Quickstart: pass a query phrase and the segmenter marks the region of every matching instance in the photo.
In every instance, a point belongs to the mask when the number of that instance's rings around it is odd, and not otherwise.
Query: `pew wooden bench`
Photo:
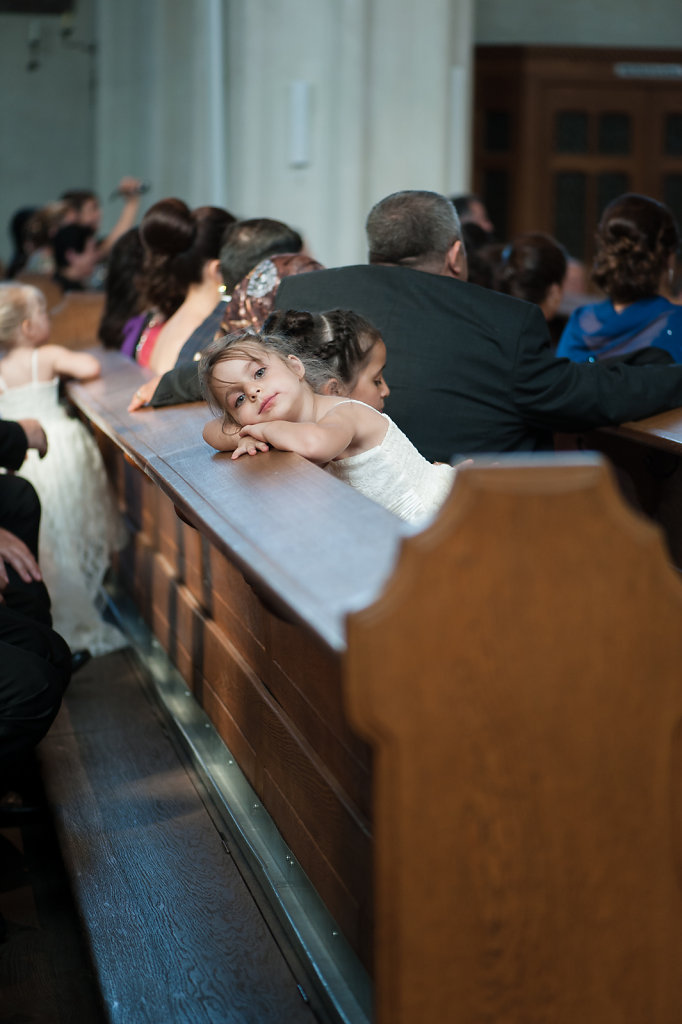
[[[70,387],[71,400],[95,431],[134,536],[118,563],[119,577],[180,673],[193,703],[207,716],[270,817],[361,964],[374,977],[374,1020],[386,1024],[447,1020],[568,1024],[671,1024],[682,1016],[682,592],[657,528],[625,507],[606,462],[585,454],[481,462],[462,471],[444,509],[428,528],[417,533],[319,469],[289,453],[273,452],[236,461],[211,452],[199,436],[208,411],[200,405],[127,414],[126,405],[145,371],[107,353],[103,380]]]
[[[682,569],[682,409],[674,409],[642,420],[574,435],[562,436],[560,446],[566,450],[599,451],[607,457],[616,470],[623,494],[632,506],[640,510],[660,525],[665,535],[667,548],[671,559],[678,569]]]

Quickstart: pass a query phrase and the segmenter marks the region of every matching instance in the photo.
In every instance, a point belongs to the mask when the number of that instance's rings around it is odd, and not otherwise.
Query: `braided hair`
[[[350,393],[376,342],[382,339],[375,327],[363,317],[351,310],[335,309],[321,314],[295,310],[275,311],[268,317],[263,326],[263,335],[273,334],[287,339],[294,351],[304,363],[309,357],[321,361],[325,366],[327,379],[335,377]]]

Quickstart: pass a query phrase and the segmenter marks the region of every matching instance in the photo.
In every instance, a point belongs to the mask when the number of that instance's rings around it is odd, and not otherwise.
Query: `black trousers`
[[[16,535],[28,546],[36,559],[38,558],[38,540],[41,511],[40,502],[33,486],[26,480],[20,477],[11,475],[2,475],[0,479],[0,526]],[[9,585],[2,593],[4,605],[45,625],[51,625],[50,600],[46,587],[41,581],[24,582],[12,567],[6,566],[10,580]]]
[[[22,756],[34,748],[47,732],[57,713],[71,673],[71,653],[65,641],[48,626],[39,623],[20,613],[0,604],[0,777]]]
[[[43,737],[57,714],[71,671],[71,653],[65,641],[51,629],[50,601],[45,585],[37,580],[26,584],[13,569],[7,566],[10,584],[2,593],[3,601],[0,605],[0,781]],[[0,477],[0,527],[9,530],[25,542],[37,558],[40,502],[30,482],[18,477],[8,475]]]

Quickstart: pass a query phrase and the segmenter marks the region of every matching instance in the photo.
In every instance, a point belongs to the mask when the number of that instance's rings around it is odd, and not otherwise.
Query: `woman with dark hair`
[[[153,311],[135,346],[135,359],[161,375],[174,366],[184,346],[197,329],[211,331],[211,324],[215,321],[211,337],[219,325],[222,312],[220,289],[222,282],[218,261],[223,233],[236,219],[224,209],[211,206],[201,207],[191,211],[181,199],[167,198],[153,205],[144,216],[140,228],[140,236],[145,254],[142,276],[143,301],[145,308]]]
[[[567,257],[564,248],[549,235],[537,232],[520,235],[502,250],[495,278],[495,290],[533,303],[539,306],[547,322],[555,317],[560,307],[567,268]]]
[[[141,309],[138,282],[144,260],[144,252],[138,227],[133,227],[126,232],[114,243],[109,257],[105,287],[105,306],[97,335],[106,349],[121,349],[125,338],[124,327],[127,331],[136,330],[136,339],[142,329],[144,318]]]
[[[32,250],[26,236],[26,229],[27,225],[36,212],[36,207],[24,207],[17,210],[10,220],[9,231],[12,240],[13,248],[12,256],[6,270],[5,276],[10,279],[23,270]]]
[[[646,196],[628,193],[611,202],[604,210],[597,232],[597,251],[592,271],[592,280],[607,295],[607,300],[578,308],[571,316],[560,340],[556,354],[581,362],[624,356],[653,345],[668,352],[676,362],[682,362],[682,309],[672,303],[662,294],[669,279],[674,272],[675,258],[679,243],[678,227],[668,206]]]

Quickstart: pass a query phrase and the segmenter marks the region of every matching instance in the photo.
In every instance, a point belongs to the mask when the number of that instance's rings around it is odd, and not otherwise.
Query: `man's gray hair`
[[[461,240],[461,228],[457,214],[450,200],[438,193],[428,191],[406,190],[393,194],[378,202],[370,211],[366,224],[370,263],[419,267],[442,260],[455,241]]]

